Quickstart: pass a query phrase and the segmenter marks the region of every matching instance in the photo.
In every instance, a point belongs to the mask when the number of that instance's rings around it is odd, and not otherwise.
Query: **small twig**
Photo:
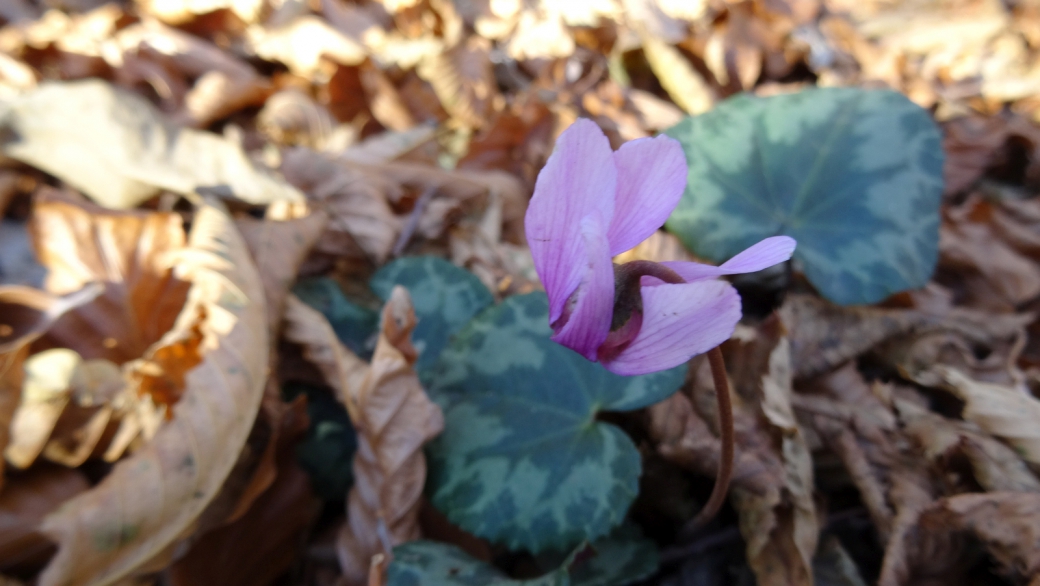
[[[427,187],[416,201],[412,210],[392,250],[392,257],[399,257],[403,252],[409,241],[417,228],[422,215],[429,201],[437,191],[437,187]]]
[[[706,504],[690,524],[694,529],[702,527],[712,520],[718,512],[724,502],[733,473],[735,437],[733,415],[728,382],[723,355],[719,347],[715,347],[707,353],[715,386],[718,410],[721,446],[722,451],[716,480],[711,494]]]

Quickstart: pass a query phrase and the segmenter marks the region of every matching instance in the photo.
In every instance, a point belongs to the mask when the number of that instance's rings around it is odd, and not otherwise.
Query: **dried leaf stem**
[[[691,523],[693,528],[703,527],[715,517],[724,502],[733,473],[735,439],[733,414],[724,359],[720,347],[715,347],[707,353],[715,386],[718,409],[719,427],[722,453],[720,457],[719,468],[713,490],[706,504]]]

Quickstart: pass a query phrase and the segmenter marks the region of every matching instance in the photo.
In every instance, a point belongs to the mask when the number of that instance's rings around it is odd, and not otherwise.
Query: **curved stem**
[[[693,527],[702,527],[713,519],[724,502],[733,473],[735,436],[732,406],[724,360],[720,348],[716,347],[707,353],[712,373],[717,399],[721,448],[719,468],[714,486],[708,501],[692,522]]]

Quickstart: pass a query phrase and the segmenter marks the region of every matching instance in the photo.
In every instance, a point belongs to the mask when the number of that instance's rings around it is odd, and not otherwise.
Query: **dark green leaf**
[[[571,572],[572,586],[623,586],[645,578],[654,573],[658,566],[658,553],[655,544],[643,537],[639,527],[628,522],[617,528],[608,536],[593,543],[594,557],[575,564]]]
[[[828,299],[841,304],[873,303],[896,292],[925,285],[936,264],[943,161],[939,130],[929,114],[898,93],[850,88],[828,88],[766,98],[742,95],[722,103],[710,112],[687,119],[666,132],[682,143],[689,165],[689,179],[684,197],[666,225],[696,254],[721,262],[765,237],[786,234],[799,241],[794,256],[803,263],[806,276]]]
[[[388,585],[393,586],[485,586],[624,586],[648,576],[656,570],[658,561],[656,546],[642,536],[637,526],[625,523],[609,536],[594,543],[591,547],[581,544],[568,555],[560,555],[552,565],[554,569],[541,577],[529,580],[512,580],[492,565],[473,558],[455,546],[431,541],[415,541],[406,543],[394,549],[394,559],[388,570]]]
[[[357,438],[349,417],[342,405],[334,398],[329,390],[298,384],[290,384],[285,387],[283,394],[288,401],[300,394],[307,395],[307,411],[310,424],[306,435],[297,446],[297,456],[301,466],[309,474],[315,493],[324,500],[343,500],[353,482],[353,457],[357,447]]]
[[[401,258],[388,264],[379,270],[370,281],[370,287],[382,299],[387,300],[394,285],[402,285],[409,291],[419,320],[412,337],[413,343],[420,354],[416,367],[422,377],[435,362],[441,351],[446,347],[451,336],[465,325],[474,316],[494,301],[492,295],[475,275],[438,257],[422,256]]]
[[[667,397],[682,384],[685,367],[639,377],[621,377],[551,341],[545,293],[534,293],[510,298],[482,313],[455,337],[432,372],[430,394],[445,410],[445,432],[430,445],[431,466],[428,487],[433,503],[454,522],[474,534],[503,543],[513,549],[562,550],[606,534],[620,522],[636,494],[640,465],[638,452],[627,435],[614,426],[596,420],[599,411],[636,409]]]
[[[378,312],[361,306],[348,300],[334,280],[327,278],[314,278],[300,281],[292,291],[304,302],[324,315],[329,322],[340,341],[353,352],[360,357],[367,360],[374,350],[375,335],[379,317]]]
[[[455,546],[431,541],[412,541],[394,548],[394,558],[387,571],[387,582],[389,586],[568,586],[570,582],[566,571],[562,568],[536,579],[528,580],[513,580],[493,566],[473,558]]]

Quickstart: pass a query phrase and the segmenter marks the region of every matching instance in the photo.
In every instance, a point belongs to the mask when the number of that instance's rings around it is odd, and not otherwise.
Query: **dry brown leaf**
[[[1022,379],[1015,364],[1022,349],[1025,338],[1025,327],[1033,318],[1028,314],[999,315],[962,308],[935,307],[927,310],[902,310],[871,307],[838,307],[814,296],[790,295],[780,312],[789,330],[796,378],[807,378],[821,374],[869,351],[902,375],[917,380],[932,366],[939,363],[967,369],[985,379],[1005,382]]]
[[[39,522],[48,514],[73,497],[89,489],[89,482],[79,471],[56,467],[38,467],[27,472],[5,487],[0,497],[0,564],[0,570],[6,571],[18,566],[41,564],[52,551],[53,545],[38,530]]]
[[[262,0],[144,0],[141,4],[144,11],[168,23],[177,25],[189,22],[201,15],[223,9],[229,9],[238,17],[247,23],[254,23],[259,19],[266,3]]]
[[[85,361],[74,351],[66,349],[53,349],[33,354],[24,363],[25,378],[21,390],[21,399],[10,425],[11,439],[4,452],[5,459],[17,468],[27,468],[42,454],[49,459],[71,467],[81,465],[96,448],[111,418],[113,408],[110,402],[122,392],[126,384],[118,365],[103,359]]]
[[[319,368],[350,414],[359,438],[359,446],[354,463],[355,484],[348,499],[348,523],[340,533],[338,555],[345,575],[351,583],[364,584],[372,557],[378,553],[390,554],[387,548],[419,537],[418,515],[426,469],[422,446],[442,430],[443,418],[440,409],[427,398],[412,367],[417,355],[409,340],[416,320],[407,291],[396,286],[383,310],[379,339],[370,366],[341,345],[324,316],[291,295],[287,303],[285,338],[303,346],[304,356]]]
[[[194,127],[204,127],[217,120],[246,107],[261,104],[271,91],[270,83],[258,74],[248,63],[195,36],[164,25],[152,19],[146,19],[141,23],[122,29],[111,39],[112,49],[104,53],[107,61],[113,68],[121,68],[116,77],[132,82],[135,77],[142,77],[141,81],[153,83],[155,67],[146,66],[141,60],[162,64],[170,63],[181,75],[196,78],[194,85],[183,97],[183,103],[174,103],[179,110],[178,119]],[[163,95],[162,87],[155,87],[158,94]],[[145,75],[136,76],[137,71]]]
[[[365,92],[369,106],[373,116],[378,122],[391,131],[403,132],[416,126],[416,121],[406,102],[384,72],[368,60],[360,68],[360,82]]]
[[[795,419],[792,404],[792,376],[790,348],[779,320],[774,316],[757,329],[740,328],[725,346],[728,368],[732,373],[734,390],[759,413],[758,433],[766,438],[760,448],[770,451],[763,458],[773,459],[782,473],[765,492],[748,490],[735,482],[733,497],[740,519],[740,529],[747,543],[747,557],[760,585],[812,585],[812,559],[816,549],[819,529],[813,497],[813,470],[812,459],[804,436]]]
[[[383,311],[380,334],[372,361],[360,383],[347,391],[356,399],[359,419],[353,421],[358,437],[359,446],[354,461],[355,484],[348,498],[348,519],[338,538],[338,555],[345,575],[351,582],[362,583],[367,575],[372,556],[379,553],[390,556],[388,548],[419,537],[418,516],[426,473],[423,445],[443,429],[443,416],[439,407],[426,396],[412,367],[418,355],[410,343],[411,333],[417,322],[407,290],[396,285]]]
[[[46,285],[51,292],[62,294],[77,290],[89,283],[98,282],[104,285],[104,294],[66,316],[51,328],[44,340],[46,347],[72,348],[86,359],[103,358],[119,364],[138,358],[171,328],[186,298],[189,284],[174,276],[170,256],[185,246],[183,220],[178,214],[109,210],[84,202],[78,202],[51,189],[37,193],[31,225],[37,258],[48,270]]]
[[[1040,429],[1035,422],[1040,421],[1040,401],[1033,397],[1025,389],[982,382],[970,378],[958,370],[943,366],[935,366],[934,373],[945,387],[965,402],[963,417],[977,425],[987,433],[1003,439],[1012,445],[1023,459],[1034,464],[1040,464]]]
[[[328,215],[322,210],[308,210],[306,205],[275,204],[269,207],[264,220],[241,218],[236,220],[236,226],[243,238],[253,258],[262,281],[267,308],[267,321],[271,339],[277,338],[285,308],[285,300],[295,280],[300,266],[324,230],[328,221]]]
[[[312,151],[298,147],[287,152],[283,158],[282,170],[287,179],[305,191],[330,216],[326,234],[316,243],[319,251],[340,255],[367,256],[381,264],[390,253],[401,227],[400,221],[393,213],[387,200],[397,198],[401,188],[396,182],[358,166],[346,167]]]
[[[947,483],[953,483],[946,492],[958,492],[973,489],[972,483],[960,478],[960,463],[966,461],[970,467],[976,482],[988,491],[1040,492],[1040,482],[1014,450],[985,433],[972,423],[947,419],[913,403],[905,401],[897,401],[896,405],[908,436],[916,439],[924,450],[926,456],[947,472],[944,478]]]
[[[0,365],[0,451],[6,450],[10,439],[12,419],[20,402],[25,375],[23,365],[29,353],[29,344],[45,333],[61,315],[81,305],[90,302],[100,294],[104,288],[94,282],[63,297],[57,297],[46,292],[19,286],[0,286]],[[4,459],[0,458],[0,488],[2,488]]]
[[[428,57],[421,62],[416,70],[419,76],[431,84],[445,110],[461,124],[471,128],[479,128],[483,126],[491,111],[493,100],[498,96],[495,78],[490,59],[490,42],[478,37],[471,37],[465,44],[456,46],[442,53]]]
[[[307,427],[306,402],[300,398],[289,407],[279,425],[276,439],[277,477],[241,518],[228,525],[206,534],[193,544],[187,554],[172,565],[166,574],[172,586],[250,586],[269,583],[288,569],[299,554],[300,538],[309,527],[320,506],[310,489],[309,477],[296,463],[296,442]]]
[[[703,78],[676,48],[657,38],[647,35],[642,35],[643,50],[650,65],[661,84],[675,103],[690,115],[700,114],[710,109],[715,101],[711,89]]]
[[[297,190],[255,166],[237,143],[212,133],[174,127],[162,118],[151,104],[139,97],[119,90],[98,79],[65,83],[48,82],[1,105],[0,116],[13,134],[2,146],[6,155],[40,168],[68,182],[107,207],[130,208],[155,195],[162,189],[189,195],[200,189],[258,204],[264,204],[279,200],[300,201],[303,197]]]
[[[343,65],[360,65],[367,57],[367,50],[363,46],[337,30],[324,20],[313,15],[303,15],[286,24],[270,28],[255,26],[249,28],[246,35],[248,48],[260,58],[285,64],[291,72],[305,78],[312,79],[321,72],[323,59],[327,59]]]
[[[356,141],[360,129],[346,124],[340,125],[325,107],[319,104],[302,92],[295,89],[287,89],[279,92],[268,98],[257,117],[257,127],[269,139],[281,145],[302,146],[318,151],[335,152],[341,151]]]
[[[129,575],[191,531],[195,521],[219,491],[235,463],[253,424],[263,393],[268,355],[263,287],[245,245],[225,211],[208,203],[197,210],[187,246],[175,263],[175,271],[192,284],[186,304],[174,326],[153,348],[170,347],[198,334],[201,362],[186,374],[184,394],[149,444],[118,464],[102,482],[45,519],[41,529],[59,544],[59,551],[40,577],[40,584],[107,584]]]
[[[999,565],[1003,574],[1012,579],[1035,579],[1040,572],[1040,493],[998,492],[982,494],[962,494],[941,499],[925,511],[921,518],[921,530],[925,533],[939,534],[953,532],[966,532],[975,536]]]

